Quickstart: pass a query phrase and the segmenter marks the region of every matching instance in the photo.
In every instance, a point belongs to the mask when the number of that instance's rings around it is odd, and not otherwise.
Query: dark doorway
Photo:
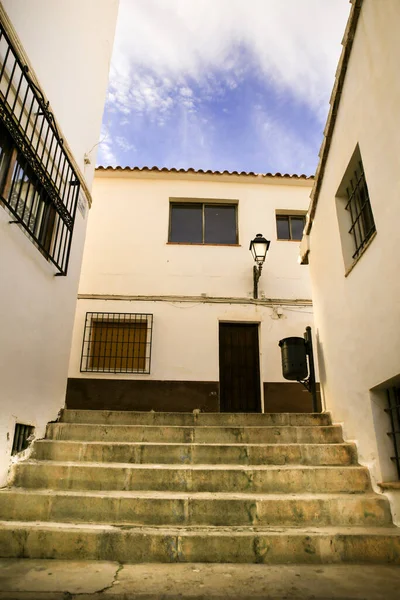
[[[220,377],[220,412],[261,412],[260,374],[259,353],[258,324],[227,323],[219,323],[219,355]]]

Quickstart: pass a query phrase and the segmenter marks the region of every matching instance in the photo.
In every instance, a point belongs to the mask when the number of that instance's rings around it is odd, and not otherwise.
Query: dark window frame
[[[362,160],[359,158],[357,165],[348,181],[346,188],[347,203],[344,209],[349,212],[351,228],[347,232],[352,236],[355,249],[351,259],[355,260],[361,255],[368,242],[376,231],[376,228],[371,205]]]
[[[85,322],[82,345],[80,372],[86,372],[124,374],[150,374],[153,328],[153,314],[143,313],[125,313],[87,312]],[[140,332],[145,329],[145,340],[144,342]]]
[[[299,242],[303,238],[294,238],[292,232],[292,228],[291,219],[303,219],[303,230],[305,225],[306,219],[306,213],[302,214],[293,214],[295,213],[288,214],[276,213],[276,224],[277,240],[282,241],[294,241]],[[289,237],[279,237],[278,221],[287,221],[288,225],[289,233]]]
[[[14,144],[12,139],[5,128],[0,125],[0,204],[8,210],[15,220],[9,223],[17,223],[25,229],[44,256],[48,257],[50,253],[56,224],[56,209],[42,184],[40,183],[23,155]],[[27,187],[23,190],[26,183]]]
[[[170,201],[169,210],[168,244],[192,245],[213,246],[213,245],[220,246],[239,246],[238,216],[238,202],[224,202],[196,201],[192,202],[184,201]],[[172,226],[172,215],[174,207],[194,207],[192,206],[201,207],[202,213],[202,242],[176,241],[171,240]],[[235,237],[236,241],[232,243],[222,242],[209,242],[205,241],[206,229],[205,209],[209,207],[213,208],[224,207],[234,208],[235,216]]]

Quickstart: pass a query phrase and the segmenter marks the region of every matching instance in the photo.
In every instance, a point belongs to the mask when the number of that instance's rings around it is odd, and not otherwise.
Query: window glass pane
[[[202,204],[175,204],[171,206],[171,221],[169,241],[171,242],[202,243]]]
[[[276,221],[277,219],[277,237],[278,239],[289,240],[290,238],[289,225],[289,217],[285,216],[277,216]]]
[[[205,243],[226,244],[233,244],[237,243],[236,224],[236,206],[226,205],[207,205],[205,208],[205,228],[204,241]]]
[[[294,240],[301,240],[302,238],[305,218],[301,216],[297,217],[290,217],[291,221],[291,239]]]

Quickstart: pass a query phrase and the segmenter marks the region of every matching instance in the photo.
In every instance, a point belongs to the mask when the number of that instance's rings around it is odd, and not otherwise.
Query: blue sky
[[[100,165],[147,166],[265,172],[314,174],[343,35],[350,7],[348,0],[121,0],[98,158]]]

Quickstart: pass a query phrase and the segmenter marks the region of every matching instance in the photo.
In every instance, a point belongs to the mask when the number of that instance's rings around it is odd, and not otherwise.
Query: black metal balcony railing
[[[60,136],[53,116],[45,99],[30,77],[28,67],[21,62],[2,24],[0,22],[0,122],[7,132],[12,142],[3,144],[0,153],[1,168],[0,181],[1,201],[13,216],[13,222],[19,223],[43,253],[56,267],[59,275],[66,275],[70,251],[80,184],[77,174],[63,146],[63,140]],[[3,130],[3,140],[8,137]],[[8,177],[4,174],[8,166]]]

